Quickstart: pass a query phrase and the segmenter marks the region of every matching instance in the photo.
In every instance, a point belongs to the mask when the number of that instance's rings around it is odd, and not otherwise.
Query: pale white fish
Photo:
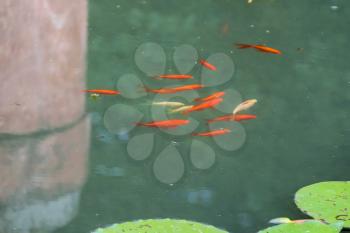
[[[176,113],[184,111],[193,107],[193,105],[185,105],[187,106],[178,107],[180,108],[173,109],[167,112],[170,114]]]
[[[275,224],[279,224],[290,223],[292,222],[289,218],[285,217],[278,217],[280,218],[275,218],[270,220],[269,223]]]
[[[152,102],[151,105],[161,106],[174,107],[180,107],[185,105],[184,103],[178,102],[173,102],[164,101],[160,102]]]
[[[248,0],[248,3],[252,3],[254,1],[252,0]]]
[[[309,221],[316,221],[321,222],[320,220],[310,219],[304,219],[292,220],[286,217],[278,217],[280,218],[275,218],[270,220],[269,223],[276,224],[281,224],[292,223],[299,224]]]
[[[237,106],[236,107],[233,111],[233,114],[235,114],[241,111],[246,110],[253,106],[258,101],[255,99],[250,99],[248,100],[247,100],[241,103]]]

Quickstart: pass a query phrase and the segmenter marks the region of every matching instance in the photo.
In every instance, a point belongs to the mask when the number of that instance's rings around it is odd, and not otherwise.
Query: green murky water
[[[281,216],[287,216],[294,219],[304,218],[293,202],[294,192],[303,186],[319,181],[332,180],[349,180],[350,97],[349,42],[350,2],[343,0],[256,0],[250,5],[245,0],[216,1],[113,0],[90,0],[89,12],[88,87],[106,89],[122,88],[125,96],[103,97],[95,101],[88,99],[87,110],[92,115],[92,128],[89,176],[83,191],[78,215],[66,226],[55,233],[78,233],[89,232],[99,227],[114,223],[138,219],[159,218],[173,218],[200,221],[232,232],[249,233],[267,227],[270,219]],[[161,98],[185,101],[220,90],[225,90],[228,94],[223,105],[218,106],[219,110],[209,110],[191,115],[196,124],[175,131],[139,128],[133,128],[131,123],[138,120],[148,121],[167,118],[165,111],[146,105],[158,95],[145,95],[136,88],[142,83],[155,88],[181,82],[154,80],[149,77],[160,72],[168,73],[188,71],[196,77],[193,81],[185,81],[180,84],[200,82],[211,86],[204,90]],[[257,115],[257,119],[240,123],[223,123],[213,127],[232,127],[232,134],[213,139],[194,139],[190,133],[208,129],[203,120],[229,112],[240,100],[256,98],[259,102],[248,112]],[[260,53],[252,49],[239,50],[234,47],[234,43],[266,44],[282,51],[283,55]],[[222,70],[216,76],[194,63],[196,57],[210,60]]]

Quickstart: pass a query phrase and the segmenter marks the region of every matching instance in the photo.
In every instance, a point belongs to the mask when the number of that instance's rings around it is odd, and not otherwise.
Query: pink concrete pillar
[[[89,122],[84,113],[85,97],[81,91],[85,86],[84,78],[87,18],[86,0],[1,0],[0,5],[0,207],[0,232],[7,233],[48,232],[67,223],[75,214],[79,201],[80,190],[85,181],[89,138]]]

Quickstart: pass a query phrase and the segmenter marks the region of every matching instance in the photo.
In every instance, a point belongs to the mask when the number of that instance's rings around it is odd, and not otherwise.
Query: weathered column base
[[[0,233],[9,233],[49,232],[68,223],[73,218],[76,213],[78,206],[81,186],[85,183],[87,169],[87,163],[89,144],[90,122],[88,118],[84,116],[71,124],[64,127],[48,131],[44,131],[26,135],[0,135]]]

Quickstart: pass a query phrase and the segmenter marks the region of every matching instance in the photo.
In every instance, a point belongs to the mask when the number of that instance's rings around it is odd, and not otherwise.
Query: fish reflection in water
[[[174,191],[170,194],[173,198],[178,199],[183,199],[187,201],[188,203],[197,205],[208,206],[212,204],[214,195],[212,190],[205,188],[200,188],[202,189],[194,190],[184,190]]]
[[[129,139],[129,135],[128,130],[124,129],[119,130],[116,134],[113,134],[104,128],[97,128],[96,131],[96,138],[100,141],[104,142],[105,143],[111,143],[116,139],[123,141],[128,141]]]
[[[100,127],[96,129],[96,134],[95,134],[97,139],[102,142],[107,143],[112,143],[115,138],[113,134],[106,130],[105,128]]]
[[[104,165],[100,164],[101,165],[97,165],[94,170],[95,174],[101,175],[103,176],[116,177],[120,177],[125,176],[125,170],[122,168],[115,166],[116,167],[111,167],[109,168]]]

